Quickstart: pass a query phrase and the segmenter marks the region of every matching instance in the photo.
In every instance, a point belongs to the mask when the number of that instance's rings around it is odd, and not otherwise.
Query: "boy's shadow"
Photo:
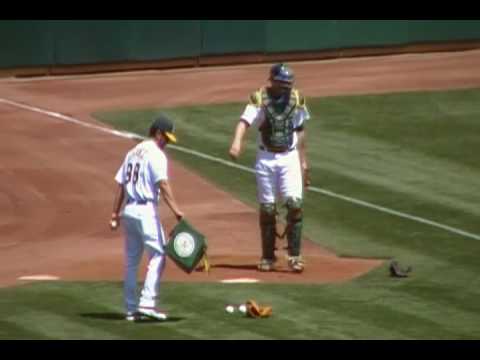
[[[127,322],[125,319],[125,315],[120,313],[83,313],[79,316],[87,318],[103,320],[118,321],[123,321]],[[182,321],[185,318],[179,317],[169,317],[165,320],[158,320],[146,317],[141,317],[143,318],[134,322],[137,323],[165,323]]]

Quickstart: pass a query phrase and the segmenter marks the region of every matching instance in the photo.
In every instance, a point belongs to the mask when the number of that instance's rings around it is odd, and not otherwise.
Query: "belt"
[[[296,146],[292,148],[285,150],[279,150],[269,149],[262,145],[260,145],[259,148],[260,150],[273,153],[285,153],[290,152],[296,150]]]
[[[150,202],[154,202],[151,200],[137,200],[130,198],[129,198],[126,203],[129,204],[145,205],[149,203]]]

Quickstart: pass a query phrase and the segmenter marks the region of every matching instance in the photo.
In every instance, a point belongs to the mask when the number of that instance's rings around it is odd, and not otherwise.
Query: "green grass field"
[[[124,338],[279,339],[480,339],[480,241],[313,192],[308,192],[305,201],[305,232],[308,237],[344,256],[395,258],[414,267],[413,277],[401,281],[388,278],[385,266],[359,279],[340,285],[208,285],[165,283],[163,302],[175,321],[164,323],[129,324],[122,321],[121,283],[56,283],[38,284],[0,290],[0,338]],[[457,228],[475,234],[480,234],[480,166],[476,152],[480,147],[480,90],[470,90],[308,99],[313,118],[307,126],[308,148],[314,186]],[[179,145],[221,158],[226,159],[234,127],[243,108],[243,104],[225,104],[214,106],[195,106],[171,109],[143,109],[120,112],[103,112],[94,115],[117,128],[144,134],[153,117],[161,111],[171,115],[176,122]],[[255,182],[252,174],[170,149],[171,156],[248,204],[255,206]],[[224,313],[224,303],[244,301],[247,296],[274,305],[274,317],[256,321]],[[239,163],[252,167],[255,155],[255,131],[250,131],[247,147]]]

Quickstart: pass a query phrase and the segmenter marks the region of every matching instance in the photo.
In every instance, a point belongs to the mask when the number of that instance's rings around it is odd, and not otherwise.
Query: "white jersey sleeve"
[[[248,104],[245,109],[242,115],[241,116],[241,120],[245,121],[250,126],[257,122],[260,116],[261,110],[261,108],[251,104]]]
[[[164,180],[168,180],[168,161],[166,156],[163,152],[159,151],[155,153],[155,158],[150,160],[150,165],[152,173],[152,176],[154,183],[158,183],[160,181]]]

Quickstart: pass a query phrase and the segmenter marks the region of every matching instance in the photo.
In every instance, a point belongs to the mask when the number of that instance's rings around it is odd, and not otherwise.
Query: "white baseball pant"
[[[125,263],[124,286],[124,294],[125,304],[127,312],[136,312],[138,307],[155,307],[159,296],[161,277],[165,267],[166,261],[164,247],[166,241],[162,226],[157,216],[154,203],[149,203],[144,205],[132,204],[126,206],[123,215],[123,220],[125,235]],[[138,304],[137,285],[138,268],[145,248],[149,257],[148,268],[142,292]]]
[[[255,168],[257,187],[257,198],[259,203],[274,203],[279,196],[283,202],[289,197],[298,198],[302,198],[303,192],[303,185],[301,167],[298,150],[294,150],[286,153],[273,153],[261,150],[258,150]]]

